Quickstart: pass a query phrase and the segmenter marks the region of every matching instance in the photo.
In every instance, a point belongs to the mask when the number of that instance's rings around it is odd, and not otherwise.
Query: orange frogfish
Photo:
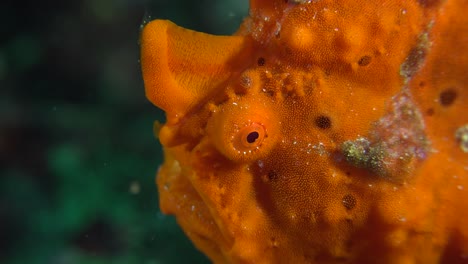
[[[250,0],[250,13],[234,36],[215,36],[184,29],[168,21],[156,20],[144,25],[141,38],[141,62],[147,98],[155,105],[165,111],[168,120],[156,132],[164,148],[165,160],[157,174],[161,210],[167,214],[174,214],[188,238],[215,263],[468,263],[468,0],[373,0],[363,1],[321,0]]]

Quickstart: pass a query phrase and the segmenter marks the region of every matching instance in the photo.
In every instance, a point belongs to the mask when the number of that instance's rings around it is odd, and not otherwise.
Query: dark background
[[[233,33],[247,12],[247,0],[154,0],[8,1],[0,3],[0,263],[50,263],[54,264],[83,263],[141,263],[148,264],[171,263],[208,263],[207,259],[196,251],[180,230],[172,217],[162,215],[159,211],[154,175],[161,161],[161,147],[152,135],[153,120],[163,120],[163,113],[146,100],[138,59],[139,53],[138,40],[141,23],[146,18],[167,18],[183,26],[210,33],[227,34]]]

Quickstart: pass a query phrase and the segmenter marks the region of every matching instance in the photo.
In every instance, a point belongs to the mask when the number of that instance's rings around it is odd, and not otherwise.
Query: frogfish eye
[[[253,123],[243,128],[241,128],[237,134],[237,138],[234,143],[238,143],[233,146],[239,149],[244,149],[247,151],[260,146],[262,143],[264,139],[265,135],[265,129],[263,125],[258,123]]]
[[[257,139],[259,137],[259,133],[256,131],[252,131],[254,132],[249,132],[249,134],[247,136],[247,141],[250,145],[250,143],[254,143]]]
[[[279,130],[278,125],[279,122],[270,105],[255,100],[247,102],[240,101],[235,103],[226,103],[220,107],[219,111],[214,113],[207,127],[207,132],[209,137],[220,152],[229,159],[238,162],[247,162],[264,157],[269,153],[274,146],[278,137]]]

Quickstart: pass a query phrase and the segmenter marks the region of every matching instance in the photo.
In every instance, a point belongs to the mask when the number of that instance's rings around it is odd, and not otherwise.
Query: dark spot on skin
[[[440,93],[439,97],[439,101],[442,106],[447,107],[453,104],[457,97],[457,93],[454,89],[450,88]]]
[[[247,138],[246,138],[248,143],[253,143],[258,139],[259,135],[260,134],[256,131],[252,131],[254,132],[250,132],[247,136]]]
[[[433,108],[429,108],[428,110],[427,108],[426,115],[429,116],[433,116],[434,114],[434,109]]]
[[[350,194],[348,194],[344,196],[342,200],[342,203],[347,210],[349,210],[353,209],[356,205],[356,199]]]
[[[419,87],[423,87],[427,84],[423,81],[422,81],[419,83]]]
[[[329,117],[325,116],[318,116],[315,120],[315,125],[320,128],[323,129],[327,129],[331,128],[331,121]]]
[[[347,177],[351,176],[351,172],[347,171],[345,172],[346,176],[349,176]]]
[[[263,57],[259,57],[261,58],[258,58],[257,63],[258,66],[264,66],[265,64],[265,59]]]
[[[372,59],[371,56],[366,55],[362,57],[361,57],[358,62],[358,65],[361,66],[365,66],[369,65]]]
[[[271,181],[277,180],[279,177],[278,173],[272,170],[273,171],[269,171],[267,177],[268,175],[268,179]]]
[[[272,90],[266,90],[265,92],[268,96],[273,97],[275,94],[276,93]]]

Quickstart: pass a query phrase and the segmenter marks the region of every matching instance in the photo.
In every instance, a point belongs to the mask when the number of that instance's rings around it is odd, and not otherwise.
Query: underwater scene
[[[197,248],[215,263],[388,263],[468,263],[468,114],[468,52],[468,18],[464,13],[468,8],[467,0],[385,0],[363,1],[327,0],[250,0],[248,14],[234,35],[218,35],[192,30],[179,22],[158,19],[145,21],[141,36],[141,64],[146,96],[155,106],[165,111],[166,122],[155,122],[154,132],[163,147],[164,161],[157,174],[160,208],[163,213],[176,216],[177,222]]]
[[[0,30],[2,37],[0,43],[0,263],[17,264],[107,264],[211,263],[208,259],[195,248],[176,223],[174,216],[163,215],[160,210],[155,175],[163,160],[161,146],[153,133],[153,123],[156,119],[164,123],[164,113],[152,105],[145,96],[140,63],[140,33],[143,22],[158,18],[171,20],[186,27],[209,33],[231,35],[247,14],[248,2],[235,0],[208,0],[200,1],[178,0],[126,0],[38,1],[26,0],[22,1],[5,1],[0,4]]]

